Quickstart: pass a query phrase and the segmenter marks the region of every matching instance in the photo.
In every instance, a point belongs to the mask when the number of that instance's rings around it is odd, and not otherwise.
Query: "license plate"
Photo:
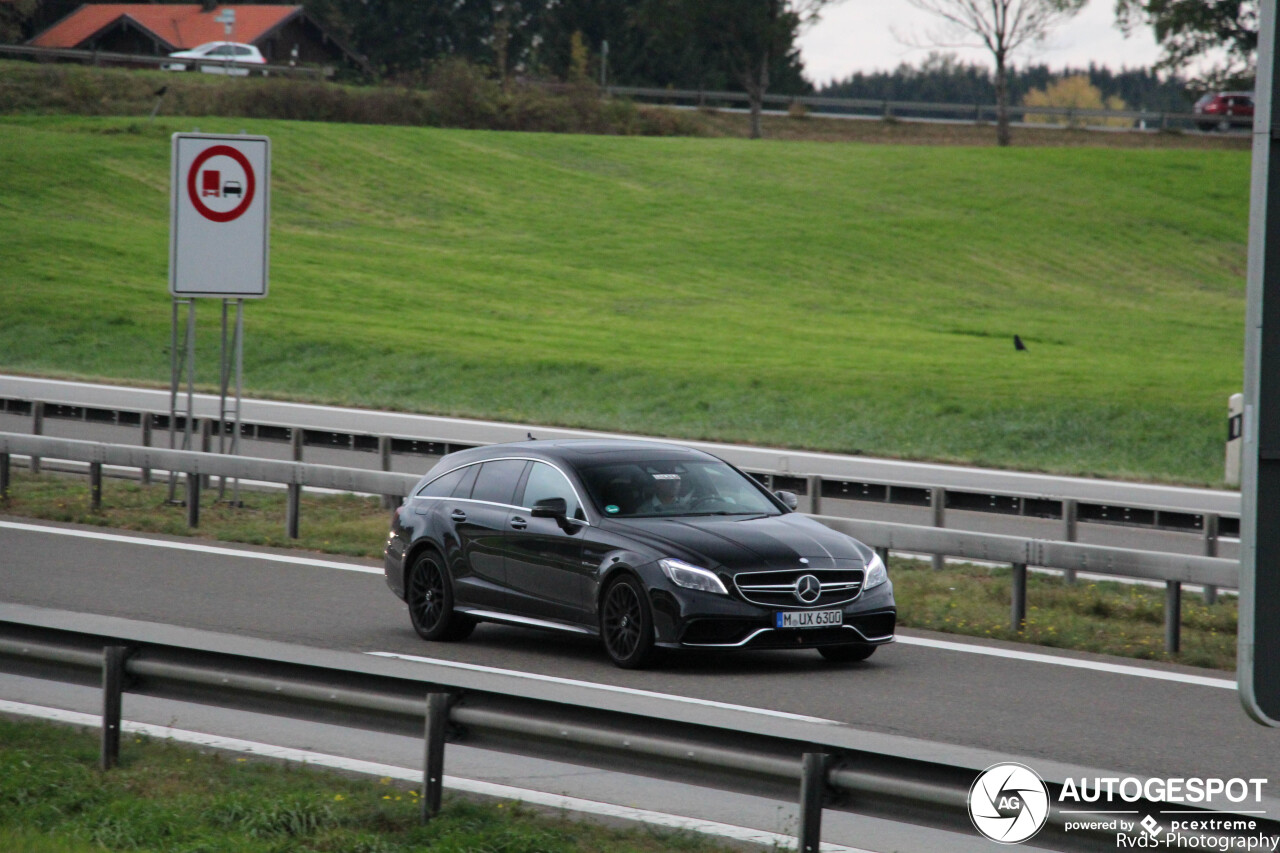
[[[775,617],[775,628],[814,628],[836,626],[842,625],[843,612],[839,610],[830,610],[828,611],[792,611],[776,612]]]

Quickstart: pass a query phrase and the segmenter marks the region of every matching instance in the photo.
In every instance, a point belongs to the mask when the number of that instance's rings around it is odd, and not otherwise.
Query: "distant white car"
[[[247,44],[222,41],[217,41],[200,45],[194,48],[169,54],[169,59],[201,60],[198,64],[199,70],[208,73],[215,73],[242,76],[247,76],[251,70],[246,67],[235,67],[241,65],[266,65],[266,61],[257,47]],[[176,71],[185,71],[194,62],[170,62],[162,66],[165,70]]]

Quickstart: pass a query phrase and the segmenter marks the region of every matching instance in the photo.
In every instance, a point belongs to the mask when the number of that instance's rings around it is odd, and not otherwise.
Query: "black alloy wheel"
[[[625,669],[638,669],[651,662],[654,656],[654,626],[652,612],[643,588],[639,582],[630,576],[624,576],[609,586],[605,593],[601,610],[601,634],[608,654],[616,665]]]
[[[825,659],[836,662],[855,662],[867,660],[876,650],[877,646],[854,644],[839,645],[819,647],[818,651]]]
[[[424,639],[445,641],[465,639],[474,630],[475,621],[455,612],[453,608],[453,598],[451,582],[438,557],[434,552],[425,552],[416,559],[410,573],[406,599],[414,629]]]

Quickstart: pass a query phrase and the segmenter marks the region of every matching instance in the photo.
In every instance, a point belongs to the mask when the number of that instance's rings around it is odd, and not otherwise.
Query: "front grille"
[[[849,602],[857,598],[861,591],[865,572],[861,569],[816,569],[802,568],[797,570],[793,569],[739,573],[734,576],[734,583],[742,597],[750,602],[772,607],[811,608],[829,607]],[[818,578],[821,591],[815,601],[802,601],[796,594],[798,580],[806,576]]]

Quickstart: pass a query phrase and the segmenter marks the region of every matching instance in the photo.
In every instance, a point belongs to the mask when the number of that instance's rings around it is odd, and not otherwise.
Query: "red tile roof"
[[[31,45],[53,48],[75,48],[124,17],[152,33],[175,50],[190,48],[208,42],[228,39],[223,24],[213,20],[223,9],[234,9],[235,19],[231,40],[244,43],[253,43],[301,10],[302,6],[260,5],[219,6],[206,13],[199,4],[185,5],[148,4],[85,4],[31,40]]]

